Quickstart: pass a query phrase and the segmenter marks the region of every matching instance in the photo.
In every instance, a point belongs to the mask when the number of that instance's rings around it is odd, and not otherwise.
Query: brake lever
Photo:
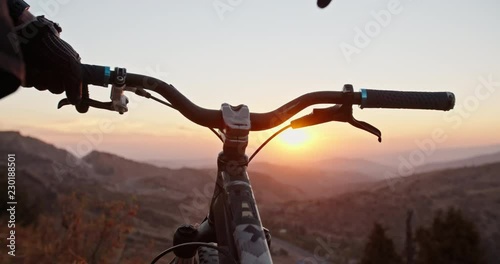
[[[291,122],[291,128],[298,128],[315,125],[332,121],[344,122],[348,123],[357,128],[361,129],[370,133],[377,136],[379,142],[381,142],[381,131],[375,127],[365,122],[357,120],[353,117],[352,103],[349,103],[341,105],[335,105],[331,107],[320,109],[313,109],[313,113],[292,121]],[[348,98],[352,98],[353,89],[352,85],[345,85],[343,90],[345,94]]]
[[[91,107],[102,109],[113,111],[115,111],[114,107],[113,106],[113,102],[102,102],[88,98],[84,98],[83,100],[82,98],[82,103]],[[63,98],[65,99],[60,100],[58,104],[58,109],[62,108],[62,107],[67,105],[71,105],[71,104],[67,98]]]
[[[84,113],[88,112],[89,107],[90,106],[84,102],[86,101],[84,100],[89,99],[89,93],[88,84],[83,83],[82,86],[82,95],[81,93],[82,98],[79,103],[75,105],[76,110],[80,113]],[[58,104],[58,109],[66,105],[72,105],[72,103],[66,98],[64,99],[62,99]]]
[[[352,114],[352,105],[336,105],[332,107],[320,109],[313,109],[313,113],[292,121],[290,126],[293,128],[300,128],[324,123],[333,121],[344,122],[348,123],[357,128],[361,129],[370,133],[377,136],[379,142],[381,142],[381,131],[368,123],[355,119]]]
[[[88,84],[84,84],[82,88],[82,99],[79,105],[76,106],[78,112],[83,113],[87,112],[89,107],[91,107],[113,111],[115,111],[122,114],[128,111],[127,105],[129,102],[128,97],[124,95],[124,91],[130,91],[134,92],[139,95],[149,98],[151,95],[143,90],[141,89],[126,86],[126,75],[127,77],[126,69],[122,68],[115,68],[116,76],[116,80],[113,84],[111,89],[110,102],[101,102],[89,98]],[[71,105],[70,101],[66,98],[61,100],[58,104],[58,109],[62,108],[62,107],[67,105]]]
[[[348,123],[357,128],[361,129],[370,133],[377,136],[379,143],[382,140],[381,135],[381,131],[372,125],[366,122],[355,119],[353,115],[352,105],[347,105],[336,105],[328,109],[330,113],[330,121],[335,121],[344,122]],[[325,109],[313,109],[313,113],[319,110],[325,111]]]
[[[378,137],[378,141],[381,142],[382,140],[381,135],[381,131],[372,125],[368,123],[361,121],[356,120],[353,116],[348,124],[349,123],[350,124],[353,126],[366,131]]]

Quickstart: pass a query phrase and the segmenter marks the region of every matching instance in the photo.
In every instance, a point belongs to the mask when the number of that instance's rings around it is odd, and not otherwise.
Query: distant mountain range
[[[496,152],[496,153],[481,155],[470,158],[446,162],[436,163],[431,163],[417,168],[417,172],[426,172],[440,170],[455,168],[462,168],[471,167],[500,162],[500,152]]]
[[[415,169],[423,173],[403,178],[381,180],[383,172],[393,167],[369,161],[354,159],[330,159],[307,165],[303,164],[279,165],[257,162],[250,165],[249,174],[264,223],[282,228],[288,227],[282,221],[306,228],[305,236],[330,235],[333,244],[343,244],[343,252],[348,249],[358,253],[373,221],[379,221],[389,228],[389,233],[401,248],[406,210],[410,208],[416,211],[416,224],[428,224],[434,210],[456,205],[477,223],[485,239],[490,259],[500,259],[496,249],[500,248],[500,152],[449,162],[435,163]],[[131,252],[145,252],[152,254],[171,244],[172,233],[179,224],[198,222],[205,216],[214,187],[215,171],[214,167],[188,168],[167,168],[123,158],[113,154],[94,151],[80,159],[66,151],[34,138],[24,136],[17,132],[0,132],[0,156],[16,153],[19,187],[30,192],[30,204],[40,204],[44,211],[57,210],[51,206],[60,194],[75,192],[85,193],[103,201],[137,199],[140,208],[135,230],[130,239]],[[148,241],[155,240],[155,249],[144,250],[137,241]],[[0,167],[5,166],[6,160],[1,159]],[[143,257],[150,260],[151,254]]]
[[[216,161],[216,157],[212,158],[214,159],[195,159],[191,160],[187,159],[175,160],[177,159],[165,160],[148,160],[142,161],[145,163],[151,164],[156,166],[170,168],[174,169],[187,167],[190,168],[215,168]]]
[[[493,144],[491,145],[485,145],[447,148],[441,147],[436,147],[432,154],[425,156],[425,160],[423,166],[426,166],[430,164],[451,162],[453,161],[464,160],[472,158],[483,155],[491,154],[500,152],[500,144]],[[408,159],[411,153],[415,151],[421,151],[416,145],[414,149],[409,149],[405,151],[401,152],[384,154],[377,157],[370,157],[370,160],[386,165],[390,167],[396,167],[400,162],[400,158]]]
[[[287,172],[277,174],[298,174],[299,170],[302,174],[314,175],[319,173],[333,176],[337,175],[341,183],[355,183],[385,179],[390,172],[395,172],[401,164],[400,157],[407,158],[408,153],[400,153],[398,154],[389,154],[381,158],[375,158],[376,161],[358,158],[333,158],[310,162],[304,162],[289,164],[273,164],[265,162],[255,162],[249,165],[250,170],[265,172],[270,171],[271,176],[282,170]],[[416,173],[453,168],[482,165],[496,162],[500,162],[500,145],[494,145],[490,146],[483,146],[463,148],[446,148],[436,150],[434,154],[426,158],[424,164],[416,167],[414,171]],[[162,167],[173,168],[180,168],[184,167],[197,168],[215,168],[216,159],[180,160],[150,160],[144,162]]]
[[[416,146],[415,149],[410,149],[406,151],[393,153],[389,153],[377,156],[368,156],[360,158],[331,157],[329,158],[309,161],[295,162],[296,167],[308,167],[316,169],[323,169],[333,171],[350,171],[359,172],[365,174],[372,174],[374,173],[378,175],[388,170],[392,170],[400,164],[400,158],[407,158],[414,151],[419,149]],[[493,145],[444,148],[436,148],[432,155],[426,156],[422,167],[439,163],[446,163],[456,161],[467,160],[479,156],[497,153],[500,153],[500,144]],[[189,167],[192,168],[214,168],[216,163],[216,157],[211,158],[200,159],[188,159],[148,160],[142,161],[144,162],[162,167],[175,168]],[[287,166],[291,164],[277,164],[274,165]]]

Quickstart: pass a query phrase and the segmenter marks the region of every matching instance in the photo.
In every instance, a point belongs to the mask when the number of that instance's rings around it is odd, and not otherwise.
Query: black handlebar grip
[[[82,64],[81,66],[83,83],[88,84],[101,86],[106,87],[109,83],[111,72],[110,68],[108,67],[93,65]]]
[[[414,109],[442,110],[447,111],[453,109],[455,102],[455,97],[453,93],[449,92],[415,92],[393,91],[379,90],[361,89],[361,108],[391,108]]]

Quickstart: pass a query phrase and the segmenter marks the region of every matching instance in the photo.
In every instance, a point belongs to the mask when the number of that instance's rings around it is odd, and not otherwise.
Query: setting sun
[[[295,146],[300,146],[307,142],[310,137],[308,133],[304,130],[295,130],[291,129],[293,130],[287,130],[285,131],[279,136],[280,140],[288,146],[297,147]]]

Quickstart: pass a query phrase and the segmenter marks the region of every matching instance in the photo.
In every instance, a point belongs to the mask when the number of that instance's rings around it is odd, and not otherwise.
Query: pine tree
[[[463,264],[483,264],[485,263],[480,246],[480,236],[473,222],[466,220],[459,209],[449,208],[446,213],[439,211],[435,217],[431,226],[427,228],[421,226],[417,231],[416,239],[418,247],[418,252],[416,262],[418,264],[440,264],[444,263]]]
[[[364,254],[360,263],[361,264],[402,264],[402,260],[395,250],[393,241],[386,236],[385,231],[381,225],[375,222],[367,243],[364,250]]]
[[[404,253],[405,253],[406,260],[406,264],[414,264],[414,257],[415,251],[414,244],[413,231],[412,224],[413,210],[409,209],[407,213],[406,226],[406,232],[405,249]]]

